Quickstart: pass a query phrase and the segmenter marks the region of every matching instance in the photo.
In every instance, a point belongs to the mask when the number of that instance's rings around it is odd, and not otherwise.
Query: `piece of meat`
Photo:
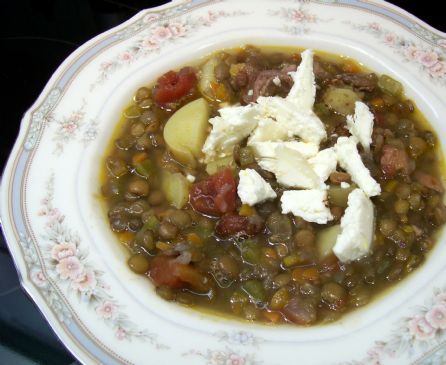
[[[229,214],[220,218],[216,225],[215,230],[218,236],[226,238],[232,237],[245,236],[253,236],[263,230],[264,224],[262,218],[256,215],[250,216],[249,217],[236,215],[237,214]]]
[[[384,174],[387,178],[394,178],[399,171],[406,175],[409,173],[409,159],[407,154],[405,150],[391,145],[384,145],[382,148],[382,153],[380,161],[381,169]]]
[[[297,297],[293,297],[289,302],[283,309],[282,312],[285,316],[287,320],[300,325],[308,325],[316,321],[317,317],[317,311],[313,303],[307,300]]]
[[[257,76],[261,70],[253,65],[248,63],[233,77],[231,83],[235,90],[241,90],[245,89],[247,90],[249,86],[253,85],[255,80],[256,80]]]
[[[336,171],[332,173],[331,173],[329,177],[330,182],[337,185],[341,184],[342,182],[351,183],[351,177],[349,173]]]
[[[327,79],[331,77],[331,74],[327,71],[326,71],[318,57],[314,57],[313,66],[313,71],[315,75],[315,78],[319,80],[323,80]]]
[[[242,101],[246,104],[256,101],[259,96],[273,96],[275,95],[286,96],[290,90],[293,84],[292,78],[288,73],[296,70],[297,66],[293,64],[289,64],[285,65],[279,70],[274,69],[258,71],[258,69],[253,66],[248,64],[239,73],[244,73],[244,76],[240,76],[243,82],[239,82],[238,85],[244,84],[242,92]],[[236,80],[239,76],[237,73]],[[279,82],[276,81],[278,78]]]
[[[363,91],[371,92],[375,89],[377,85],[378,79],[375,73],[344,73],[336,75],[336,79],[341,80],[343,83],[351,86],[358,90]]]
[[[275,70],[267,70],[259,73],[259,74],[253,85],[253,89],[252,101],[256,101],[259,96],[287,95],[293,84],[293,81],[290,75],[281,71]],[[277,85],[274,80],[279,80]]]
[[[414,174],[415,179],[421,184],[426,187],[435,191],[442,193],[444,192],[444,188],[442,184],[438,178],[422,171],[416,171]]]

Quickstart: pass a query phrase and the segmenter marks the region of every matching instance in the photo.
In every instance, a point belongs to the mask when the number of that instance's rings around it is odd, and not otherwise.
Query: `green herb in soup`
[[[151,280],[162,299],[255,321],[311,325],[335,320],[347,312],[368,303],[391,284],[399,281],[422,264],[435,241],[435,234],[446,221],[442,175],[442,161],[438,156],[437,138],[412,101],[405,98],[402,84],[388,76],[370,72],[351,59],[293,49],[261,49],[249,46],[241,49],[215,53],[201,63],[165,73],[153,85],[138,88],[131,103],[123,112],[116,136],[105,159],[102,191],[107,207],[110,226],[130,253],[128,267]]]

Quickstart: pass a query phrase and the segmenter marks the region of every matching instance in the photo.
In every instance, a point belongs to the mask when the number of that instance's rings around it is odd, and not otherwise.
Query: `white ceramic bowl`
[[[156,296],[148,280],[129,271],[98,201],[100,162],[120,112],[138,87],[153,80],[166,71],[194,61],[214,50],[247,44],[264,45],[289,45],[324,50],[353,57],[379,73],[386,73],[403,82],[408,96],[414,99],[446,145],[446,103],[446,35],[430,27],[404,11],[379,0],[365,1],[350,0],[328,1],[267,0],[221,1],[175,1],[165,6],[143,11],[122,25],[96,37],[78,49],[57,70],[36,102],[23,118],[20,133],[3,176],[1,195],[1,215],[3,229],[26,291],[30,294],[65,345],[82,363],[127,364],[191,364],[228,365],[279,364],[446,364],[446,284],[445,267],[446,237],[442,234],[427,262],[416,272],[380,299],[333,324],[308,328],[251,324],[204,314],[166,302]]]

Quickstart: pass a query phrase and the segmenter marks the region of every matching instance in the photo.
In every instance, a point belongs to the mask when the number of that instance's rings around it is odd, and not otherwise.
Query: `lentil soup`
[[[111,228],[129,252],[128,267],[137,274],[144,275],[153,282],[157,294],[166,300],[237,316],[252,321],[309,325],[334,321],[347,312],[368,303],[388,286],[400,281],[424,262],[435,241],[435,234],[446,221],[442,178],[443,166],[435,133],[411,100],[405,98],[402,84],[386,75],[378,75],[350,59],[309,50],[247,47],[214,53],[198,64],[167,72],[150,85],[140,87],[125,110],[104,161],[102,191]]]

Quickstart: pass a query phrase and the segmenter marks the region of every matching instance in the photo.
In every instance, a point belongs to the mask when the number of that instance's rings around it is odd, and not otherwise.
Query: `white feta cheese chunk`
[[[264,118],[259,120],[257,126],[251,134],[248,140],[248,145],[256,142],[273,141],[280,141],[285,140],[289,138],[288,132],[289,132],[285,126],[270,118]]]
[[[272,142],[266,141],[264,142],[257,142],[248,144],[253,150],[255,155],[257,159],[268,158],[275,158],[276,155],[275,152],[276,147],[280,146],[284,146],[288,148],[292,149],[298,152],[306,159],[310,158],[314,156],[318,153],[318,146],[312,143],[307,143],[298,141]]]
[[[322,150],[315,156],[309,159],[308,161],[313,168],[315,172],[320,178],[322,182],[326,181],[332,172],[336,171],[337,161],[337,157],[336,153],[333,148],[329,148]]]
[[[209,119],[212,129],[206,140],[202,150],[205,156],[204,162],[208,163],[216,159],[225,157],[233,153],[233,147],[249,135],[257,125],[258,121],[258,109],[254,104],[246,106],[226,107],[219,110],[220,116]]]
[[[279,123],[280,127],[286,131],[288,138],[296,136],[300,137],[303,141],[318,144],[327,137],[325,128],[322,122],[312,110],[298,110],[295,104],[283,98],[278,97],[259,97],[257,100],[262,117],[275,119]]]
[[[355,104],[355,112],[354,116],[348,114],[346,121],[347,127],[350,132],[358,141],[363,147],[365,151],[370,151],[370,145],[372,141],[372,136],[374,120],[374,116],[365,103],[358,101]]]
[[[333,219],[330,209],[326,206],[327,196],[327,192],[323,190],[314,190],[300,190],[284,191],[281,198],[281,205],[283,214],[291,213],[296,216],[302,218],[306,221],[321,224],[325,224]]]
[[[369,197],[375,196],[381,194],[381,187],[372,177],[369,170],[365,167],[357,150],[355,138],[349,137],[339,137],[334,147],[336,152],[338,161],[341,167],[349,173],[352,179],[365,193]]]
[[[271,158],[263,158],[258,160],[259,165],[264,169],[275,174],[277,181],[282,185],[288,187],[315,189],[322,188],[324,184],[321,184],[320,179],[306,159],[297,151],[285,146],[279,144],[275,149],[275,155]]]
[[[269,199],[273,199],[277,197],[277,195],[270,185],[253,169],[246,169],[239,172],[239,182],[237,192],[243,204],[247,204],[251,206],[265,201]]]
[[[273,78],[272,82],[277,86],[281,86],[281,81],[279,77],[277,76]]]
[[[342,181],[340,184],[341,188],[344,189],[348,189],[350,186],[350,184],[346,182]]]
[[[286,99],[295,105],[297,109],[302,111],[307,110],[312,110],[315,100],[316,89],[315,78],[313,70],[313,50],[308,49],[301,53],[301,62],[296,72],[288,73],[292,76],[294,83]]]
[[[196,179],[196,177],[194,175],[188,174],[187,173],[186,178],[190,183],[194,183]]]
[[[334,254],[338,257],[341,262],[348,262],[367,255],[370,251],[372,243],[374,227],[374,207],[372,202],[364,193],[361,189],[355,189],[348,195],[348,205],[345,211],[344,215],[341,219],[341,232],[338,236],[333,250]]]

